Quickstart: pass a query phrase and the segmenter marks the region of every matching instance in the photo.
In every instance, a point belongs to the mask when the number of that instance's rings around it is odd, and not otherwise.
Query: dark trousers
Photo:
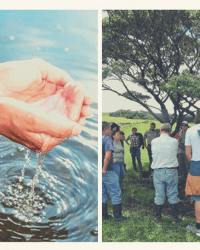
[[[150,163],[149,170],[150,171],[151,170],[151,166],[153,159],[152,160],[152,155],[151,144],[148,144],[148,148],[147,149]]]
[[[185,182],[186,180],[189,169],[190,164],[189,161],[188,161],[186,156],[185,153],[179,153],[178,156],[178,160],[179,166],[178,171],[178,175],[181,180]]]

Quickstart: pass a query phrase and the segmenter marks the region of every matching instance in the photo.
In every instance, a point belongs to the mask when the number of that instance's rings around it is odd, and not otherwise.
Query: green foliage
[[[199,74],[197,74],[200,68],[200,58],[199,54],[200,48],[200,10],[108,10],[108,17],[103,20],[102,33],[103,38],[102,45],[103,49],[102,60],[103,79],[112,80],[119,80],[125,88],[125,93],[118,92],[115,88],[115,85],[109,86],[103,83],[103,88],[114,92],[128,99],[138,103],[148,110],[153,116],[161,122],[169,122],[173,124],[177,121],[177,131],[183,118],[188,114],[194,116],[194,111],[199,106],[195,104],[199,100],[200,94]],[[161,119],[157,116],[154,109],[147,104],[151,96],[155,99],[162,114]],[[169,115],[166,104],[166,100],[170,100],[174,106],[173,120]],[[134,90],[134,84],[137,84],[147,91],[146,95],[138,93]],[[182,72],[185,67],[188,71]],[[128,80],[131,84],[125,84]]]
[[[125,110],[121,109],[122,110],[119,110],[115,112],[109,114],[110,116],[115,117],[124,117],[128,119],[135,119],[150,120],[154,119],[152,115],[148,112],[142,111],[138,112],[138,111]]]
[[[169,78],[167,82],[162,82],[160,85],[162,88],[164,90],[169,94],[174,96],[176,98],[179,96],[188,96],[194,99],[194,98],[199,99],[200,97],[200,75],[196,73],[191,74],[188,70],[186,70],[182,72],[182,74],[176,76],[172,76]]]

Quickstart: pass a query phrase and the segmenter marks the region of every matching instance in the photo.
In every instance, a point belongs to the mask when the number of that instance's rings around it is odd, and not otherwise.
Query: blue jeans
[[[115,173],[116,173],[118,177],[119,183],[120,188],[122,189],[122,184],[123,180],[125,177],[124,162],[118,162],[114,164],[113,163]]]
[[[165,201],[165,187],[166,189],[168,201],[171,204],[176,204],[179,202],[178,193],[178,173],[177,169],[164,168],[162,169],[154,169],[153,182],[154,182],[155,192],[155,204],[158,205],[163,205]]]
[[[107,190],[110,196],[112,205],[116,205],[122,203],[121,194],[121,190],[119,186],[119,181],[117,176],[115,172],[113,171],[107,171],[107,174],[103,175],[102,176],[102,203],[106,203],[108,199],[107,194]]]
[[[140,171],[141,169],[142,171],[142,167],[140,153],[140,148],[134,147],[130,147],[130,151],[132,158],[132,162],[134,169],[135,171],[136,169],[136,165],[135,158],[136,156],[138,163]]]
[[[190,166],[189,173],[193,176],[200,176],[200,161],[192,161]],[[191,197],[194,201],[198,201],[199,203],[200,199],[200,196],[198,195],[192,195]]]

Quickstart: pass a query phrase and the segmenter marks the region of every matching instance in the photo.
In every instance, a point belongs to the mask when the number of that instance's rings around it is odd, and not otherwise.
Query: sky
[[[115,112],[116,111],[122,109],[126,110],[130,109],[132,111],[147,111],[147,110],[137,103],[120,96],[113,92],[107,90],[103,90],[102,93],[102,112],[105,113]],[[104,81],[107,85],[114,86],[114,87],[118,92],[122,92],[122,93],[126,91],[121,82],[112,80],[110,81]],[[133,91],[139,92],[143,94],[147,94],[148,96],[148,92],[147,92],[140,87],[135,84],[134,84],[132,88]],[[148,102],[149,105],[159,108],[159,106],[156,101],[152,97]],[[169,112],[170,113],[174,112],[173,111],[173,106],[171,102],[167,100],[166,105]],[[159,110],[154,109],[155,113],[159,113]],[[130,86],[130,83],[126,82],[127,85]]]

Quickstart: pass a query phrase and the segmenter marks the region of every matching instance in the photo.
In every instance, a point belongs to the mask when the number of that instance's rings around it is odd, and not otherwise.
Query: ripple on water
[[[50,152],[47,153],[42,166],[38,173],[38,182],[36,181],[34,188],[34,195],[30,196],[30,193],[33,188],[32,181],[36,173],[37,159],[36,154],[30,151],[27,157],[28,151],[23,147],[9,141],[8,139],[1,137],[2,147],[0,148],[1,164],[0,187],[0,241],[97,241],[97,186],[98,173],[97,168],[97,138],[94,142],[94,137],[92,137],[91,146],[79,142],[80,138],[88,142],[90,137],[87,130],[80,136],[79,141],[77,138],[63,142]]]

